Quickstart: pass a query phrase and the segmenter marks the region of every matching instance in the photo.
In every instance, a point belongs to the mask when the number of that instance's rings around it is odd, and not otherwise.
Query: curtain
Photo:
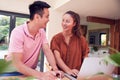
[[[111,34],[110,41],[111,39],[110,43],[110,47],[111,47],[119,51],[120,51],[120,20],[115,20],[115,24],[113,25],[111,25],[110,31],[111,33],[110,36]],[[115,73],[119,74],[120,76],[120,67],[118,67],[117,69],[116,67]],[[113,52],[114,54],[114,52],[110,50],[111,55]]]

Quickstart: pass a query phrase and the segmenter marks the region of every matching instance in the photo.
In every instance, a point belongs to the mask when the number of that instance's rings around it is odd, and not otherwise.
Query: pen
[[[51,70],[50,66],[46,63],[45,64],[46,66],[49,71]]]

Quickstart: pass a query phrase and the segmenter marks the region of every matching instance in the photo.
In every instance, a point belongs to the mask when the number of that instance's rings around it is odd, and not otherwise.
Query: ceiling
[[[66,12],[68,10],[72,10],[80,14],[81,17],[92,16],[107,18],[112,19],[120,19],[120,0],[43,0],[41,1],[45,1],[51,5],[54,10],[63,11],[61,12]],[[29,14],[28,7],[28,5],[32,3],[32,2],[36,0],[1,0],[0,6],[0,10],[4,10],[8,11],[17,12],[25,13]]]
[[[63,5],[56,9],[56,10],[63,11],[71,10],[75,11],[79,13],[81,17],[91,16],[95,16],[104,18],[115,19],[120,19],[120,0],[70,0],[65,4]]]

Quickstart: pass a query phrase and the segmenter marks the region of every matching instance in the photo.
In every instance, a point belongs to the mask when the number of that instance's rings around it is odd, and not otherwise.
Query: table
[[[3,77],[0,77],[0,80],[37,80],[39,79],[35,79],[32,77],[20,76],[7,76]],[[61,80],[71,80],[69,78],[65,77]],[[59,78],[58,80],[60,80]]]
[[[37,79],[30,79],[33,77],[20,76],[8,76],[4,77],[0,77],[0,80],[39,80]],[[105,77],[105,75],[104,75],[98,75],[94,76],[86,80],[120,80],[119,78],[118,78]],[[65,77],[61,80],[72,80],[74,79],[70,79],[66,77]],[[79,77],[78,76],[77,80],[85,80],[85,77],[84,79]],[[59,78],[58,80],[60,80]]]

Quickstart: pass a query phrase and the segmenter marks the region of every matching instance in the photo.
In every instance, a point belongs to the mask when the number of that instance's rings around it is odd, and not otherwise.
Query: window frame
[[[15,27],[16,17],[27,18],[29,18],[29,15],[27,14],[17,13],[13,12],[5,11],[0,10],[0,14],[3,15],[10,16],[10,25],[9,28],[10,26],[9,30],[10,28],[9,32],[10,30],[9,35],[10,37],[11,32]]]
[[[7,11],[0,10],[0,15],[3,15],[10,16],[10,20],[9,31],[9,39],[10,37],[11,32],[15,27],[16,17],[27,18],[29,18],[29,15],[27,14],[19,13]],[[39,54],[41,55],[40,64],[40,71],[43,71],[44,69],[44,55],[43,51]]]

